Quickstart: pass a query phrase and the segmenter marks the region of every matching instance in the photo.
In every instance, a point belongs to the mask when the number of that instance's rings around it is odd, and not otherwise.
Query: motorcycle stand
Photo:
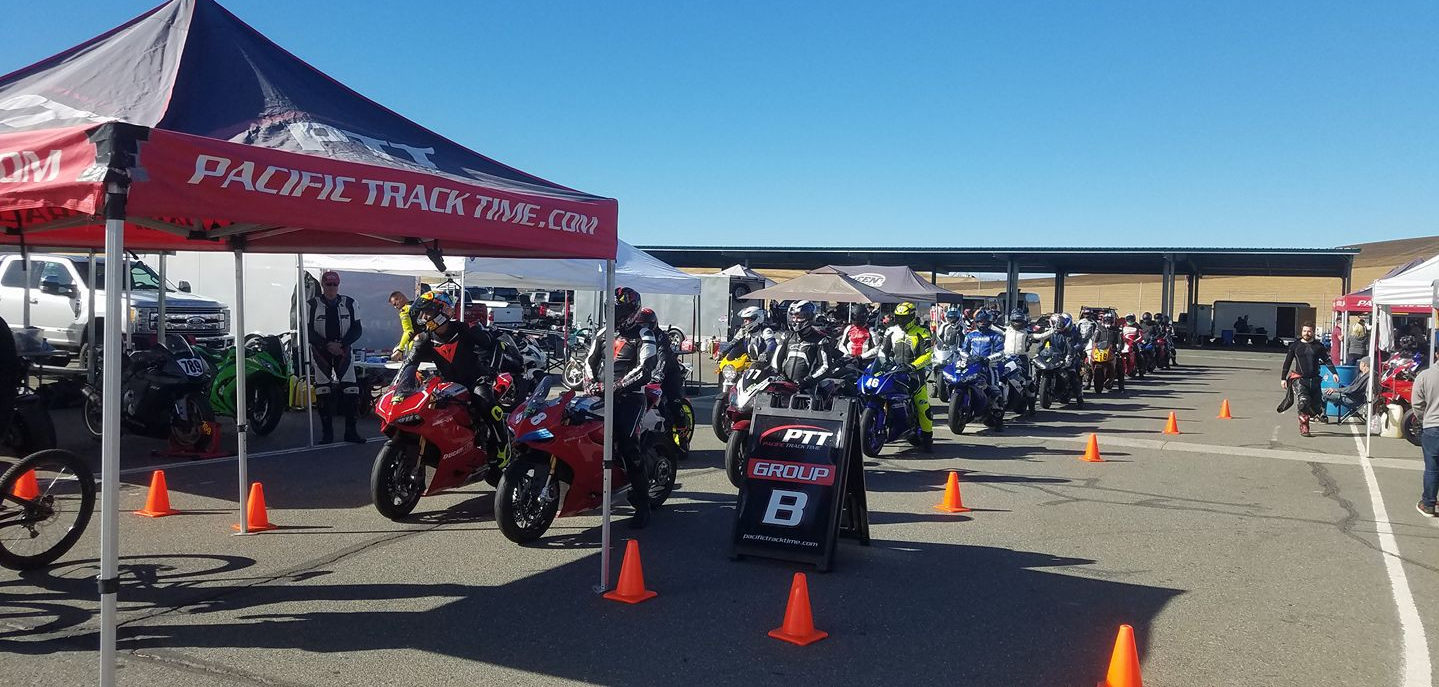
[[[196,451],[181,449],[172,442],[167,449],[152,451],[152,456],[157,457],[193,460],[228,457],[234,454],[225,452],[220,449],[221,435],[219,422],[207,422],[207,428],[206,432],[209,437],[208,445],[202,450]]]

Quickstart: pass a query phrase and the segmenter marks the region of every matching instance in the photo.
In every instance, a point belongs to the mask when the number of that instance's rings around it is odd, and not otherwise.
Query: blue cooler
[[[1233,345],[1235,331],[1231,329],[1223,329],[1221,332],[1221,340],[1224,346],[1229,346]]]
[[[1325,375],[1321,382],[1321,391],[1341,388],[1352,383],[1358,375],[1358,365],[1342,365],[1336,367],[1338,377],[1337,381]],[[1328,402],[1325,409],[1327,414],[1332,418],[1337,418],[1342,414],[1342,410],[1334,403]]]

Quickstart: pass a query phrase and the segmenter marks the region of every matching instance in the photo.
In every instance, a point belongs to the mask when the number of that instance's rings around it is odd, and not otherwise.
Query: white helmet
[[[741,325],[744,330],[750,333],[754,333],[759,326],[763,324],[765,316],[765,311],[761,308],[757,306],[749,306],[739,311],[738,316],[741,321]]]

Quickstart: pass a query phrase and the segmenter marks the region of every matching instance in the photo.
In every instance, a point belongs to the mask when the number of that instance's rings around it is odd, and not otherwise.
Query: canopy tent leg
[[[161,250],[158,257],[159,267],[159,279],[160,283],[157,295],[157,314],[158,318],[156,330],[157,343],[164,343],[166,335],[166,315],[167,311],[166,296],[166,271],[167,253]]]
[[[90,250],[88,257],[88,270],[87,274],[88,286],[87,290],[88,314],[85,343],[90,347],[86,361],[87,382],[93,386],[96,381],[95,377],[97,360],[96,355],[97,349],[95,345],[96,339],[95,296],[97,289],[95,288],[96,260],[95,250]]]
[[[311,368],[309,363],[308,318],[307,309],[308,305],[305,290],[305,275],[303,254],[297,254],[296,317],[296,340],[298,344],[297,363],[301,369],[296,371],[296,376],[306,381],[303,388],[308,429],[307,438],[309,447],[314,449],[315,443],[314,437],[313,384]]]
[[[604,372],[603,389],[605,409],[603,424],[604,447],[603,452],[602,518],[601,535],[601,568],[599,585],[595,588],[596,594],[608,591],[611,549],[612,494],[612,474],[614,462],[614,357],[613,353],[616,334],[615,319],[615,261],[611,259],[605,262],[606,291],[602,295],[604,318],[601,335],[605,337],[604,344]]]
[[[106,318],[103,336],[102,425],[101,448],[101,567],[98,583],[101,602],[100,683],[103,687],[113,687],[116,683],[116,653],[118,577],[118,540],[120,433],[120,375],[122,364],[120,323],[129,317],[116,317],[122,308],[123,273],[113,267],[122,264],[124,249],[124,222],[128,189],[112,182],[107,189],[105,235],[105,260],[110,267],[105,275],[106,311],[112,315]],[[92,270],[91,274],[92,294],[94,282]]]
[[[22,327],[28,329],[31,325],[31,273],[32,267],[28,247],[25,242],[24,234],[20,233],[21,268],[24,281],[22,307]]]
[[[1370,457],[1371,436],[1373,423],[1375,383],[1379,378],[1377,343],[1379,307],[1375,301],[1371,307],[1371,321],[1368,357],[1370,369],[1370,379],[1367,388],[1368,407],[1369,411],[1365,429],[1364,458]]]
[[[240,534],[248,534],[248,520],[245,512],[248,487],[248,438],[247,379],[244,314],[244,257],[242,249],[236,248],[234,252],[235,284],[234,338],[235,352],[236,425],[239,492],[238,510]]]
[[[466,282],[465,281],[467,264],[462,263],[459,283],[458,306],[458,320],[463,323],[465,319]]]

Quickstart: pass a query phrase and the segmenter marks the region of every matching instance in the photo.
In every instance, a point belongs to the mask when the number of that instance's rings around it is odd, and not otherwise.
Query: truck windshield
[[[160,280],[158,275],[142,262],[133,261],[129,264],[131,268],[132,290],[158,290],[160,286]],[[74,266],[82,281],[90,288],[103,288],[105,276],[105,262],[101,260],[96,260],[96,279],[92,281],[89,274],[89,265],[88,260],[74,260]],[[174,288],[167,288],[167,292],[175,292]]]

